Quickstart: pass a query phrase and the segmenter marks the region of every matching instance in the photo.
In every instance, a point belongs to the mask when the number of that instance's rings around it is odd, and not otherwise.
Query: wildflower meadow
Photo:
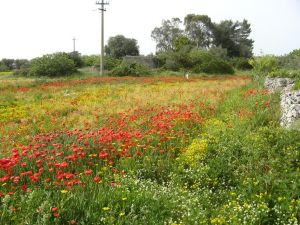
[[[176,225],[183,224],[288,224],[295,225],[300,223],[300,153],[300,140],[299,131],[279,127],[279,95],[270,93],[248,76],[227,76],[193,77],[187,80],[182,77],[74,77],[66,79],[55,79],[21,78],[2,75],[0,85],[0,224],[88,224],[151,224],[155,225],[164,224]]]

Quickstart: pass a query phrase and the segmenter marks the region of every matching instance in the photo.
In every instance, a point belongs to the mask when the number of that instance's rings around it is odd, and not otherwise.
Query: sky
[[[140,53],[146,55],[155,52],[155,43],[151,38],[151,31],[156,27],[161,25],[162,20],[177,17],[183,20],[187,14],[209,15],[214,23],[229,19],[233,21],[247,19],[251,25],[252,31],[250,38],[254,40],[254,55],[268,54],[282,55],[300,47],[300,0],[110,0],[105,13],[105,44],[109,37],[121,34],[128,38],[133,38],[137,40],[140,49]],[[0,58],[22,58],[31,59],[45,54],[64,51],[69,52],[73,51],[73,37],[76,37],[76,50],[83,54],[100,54],[101,18],[94,0],[0,0]]]

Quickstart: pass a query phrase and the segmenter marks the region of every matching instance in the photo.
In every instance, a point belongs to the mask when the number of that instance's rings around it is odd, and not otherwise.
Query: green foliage
[[[292,51],[289,55],[292,56],[300,57],[300,49],[296,49]]]
[[[192,66],[192,71],[196,73],[200,73],[202,72],[210,74],[233,74],[234,70],[230,64],[223,60],[217,57],[209,52],[205,50],[193,49],[190,54],[191,60],[193,67]]]
[[[228,60],[227,49],[221,48],[223,47],[217,46],[219,47],[213,47],[209,48],[208,52],[209,50],[209,54],[210,53],[216,57],[224,60]]]
[[[29,66],[29,61],[25,59],[2,59],[0,62],[0,72],[5,72],[15,70],[19,70],[23,68],[28,68]]]
[[[295,70],[300,68],[300,53],[299,55],[300,50],[298,49],[293,51],[287,55],[279,57],[279,64],[281,68]]]
[[[83,64],[85,66],[95,66],[100,64],[100,56],[98,55],[84,55],[80,58],[82,58]]]
[[[3,65],[2,68],[4,69],[8,69],[6,70],[10,71],[14,69],[14,64],[15,60],[13,59],[9,59],[3,58],[0,62],[0,67],[1,69],[1,64]]]
[[[142,64],[132,62],[128,62],[125,60],[123,60],[121,64],[114,68],[110,73],[113,76],[136,76],[149,75],[150,73],[150,69]]]
[[[292,224],[300,218],[300,203],[298,194],[299,188],[299,148],[300,140],[298,131],[281,129],[275,121],[279,119],[277,104],[279,100],[274,96],[266,95],[263,90],[247,89],[232,92],[218,110],[217,117],[206,121],[201,137],[207,143],[206,147],[192,143],[189,148],[193,149],[193,152],[202,152],[201,157],[193,158],[199,162],[196,168],[193,161],[185,165],[185,169],[179,169],[176,178],[178,183],[185,183],[189,191],[199,190],[203,193],[211,192],[206,208],[212,224]],[[199,138],[194,141],[199,143]],[[183,152],[182,157],[187,153]]]
[[[204,49],[194,49],[190,51],[190,46],[186,46],[177,51],[171,51],[165,52],[158,54],[159,64],[161,66],[165,69],[174,71],[185,70],[190,70],[195,73],[221,74],[233,74],[234,70],[231,65],[218,56],[222,54],[217,50],[214,54]]]
[[[76,52],[72,52],[68,53],[69,58],[72,60],[73,60],[74,63],[77,68],[81,68],[84,64],[84,63],[79,52],[75,51]]]
[[[297,81],[293,87],[294,90],[300,90],[300,81]]]
[[[206,15],[201,15],[189,14],[184,18],[185,31],[192,43],[194,43],[197,48],[207,48],[211,46],[213,39],[213,32],[214,26],[210,18]]]
[[[163,20],[162,23],[161,27],[155,27],[151,34],[152,39],[156,41],[156,48],[158,52],[163,52],[172,50],[176,50],[174,45],[179,37],[182,37],[183,31],[180,27],[180,26],[182,22],[179,18],[173,18],[170,20]]]
[[[249,64],[253,67],[253,71],[255,74],[255,76],[264,76],[278,69],[279,67],[279,59],[272,55],[264,55],[266,56],[256,57],[254,58],[249,60]]]
[[[139,55],[139,48],[137,44],[137,41],[134,39],[127,38],[122,35],[117,35],[117,36],[109,38],[107,46],[105,46],[105,51],[106,55],[119,59],[127,55],[134,56]]]
[[[253,40],[249,38],[251,31],[251,27],[247,20],[239,21],[234,22],[230,20],[221,21],[220,23],[213,23],[208,15],[202,15],[188,14],[184,19],[184,29],[181,28],[182,23],[179,18],[174,18],[171,20],[163,20],[161,27],[156,27],[152,32],[151,36],[156,42],[156,47],[158,52],[176,51],[184,45],[189,45],[192,47],[209,49],[219,46],[227,51],[225,56],[234,57],[242,57],[249,58],[252,56],[253,44]]]
[[[273,71],[268,74],[268,76],[273,77],[285,77],[294,79],[299,80],[300,78],[300,70],[281,69],[276,69],[278,70]]]
[[[189,37],[183,36],[179,36],[177,37],[173,40],[173,42],[174,50],[177,51],[179,51],[184,48],[192,48],[192,46],[191,41],[187,38]]]
[[[187,69],[191,68],[192,64],[189,51],[190,51],[190,46],[183,46],[177,51],[169,51],[158,54],[158,65],[163,68],[167,70],[178,71],[181,69]]]
[[[10,71],[10,68],[7,66],[1,61],[0,62],[0,72],[6,72]]]
[[[227,62],[223,60],[218,59],[214,59],[207,62],[204,62],[203,64],[199,66],[200,71],[198,72],[202,72],[201,71],[205,73],[212,74],[233,74],[234,72],[234,70],[231,65]]]
[[[60,76],[69,75],[75,72],[76,72],[76,66],[74,62],[69,56],[67,53],[53,53],[55,54],[50,54],[42,56],[43,57],[36,58],[31,61],[31,66],[29,71],[29,75],[32,76],[47,76],[51,77],[56,76]]]
[[[250,58],[252,55],[253,45],[254,41],[248,38],[251,32],[250,25],[246,19],[241,22],[238,21],[234,22],[230,20],[226,20],[219,23],[220,24],[215,24],[213,32],[214,32],[214,44],[223,48],[227,49],[228,55],[230,57],[243,57]]]
[[[253,69],[253,66],[249,63],[249,59],[241,57],[234,57],[236,58],[231,58],[230,60],[230,64],[235,68],[239,70],[248,70]]]
[[[18,70],[26,68],[29,68],[30,66],[30,61],[26,59],[17,59],[15,60],[14,61],[14,69]]]
[[[122,63],[122,60],[107,56],[105,56],[104,59],[104,69],[110,71],[112,70],[118,66]]]
[[[17,76],[29,76],[30,70],[30,68],[20,68],[22,69],[16,70],[12,73]]]

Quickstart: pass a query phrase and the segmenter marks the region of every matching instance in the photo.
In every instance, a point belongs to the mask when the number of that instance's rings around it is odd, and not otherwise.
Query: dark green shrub
[[[249,59],[241,57],[236,57],[231,59],[230,60],[230,64],[235,68],[239,70],[248,70],[253,69],[253,66],[249,64]]]
[[[0,63],[0,72],[6,72],[10,71],[9,67],[8,67],[4,64],[1,62]]]
[[[5,66],[3,68],[7,69],[6,70],[6,71],[10,71],[14,69],[14,65],[15,61],[14,59],[9,59],[3,58],[0,62],[0,66],[1,68],[1,64]]]
[[[234,70],[230,64],[223,60],[218,59],[214,59],[212,60],[211,60],[202,64],[200,67],[202,71],[202,72],[210,74],[233,74],[234,72]]]
[[[110,71],[117,67],[118,66],[122,63],[122,60],[107,56],[104,59],[104,69]]]
[[[223,48],[219,46],[220,47],[212,47],[209,49],[209,53],[210,53],[216,57],[219,58],[226,60],[228,57],[227,53],[227,49]]]
[[[83,66],[87,66],[88,67],[93,66],[97,68],[101,67],[100,66],[100,56],[98,55],[85,55],[81,57],[81,58],[83,62]],[[121,64],[122,60],[114,58],[109,56],[105,56],[104,59],[104,69],[110,71],[116,67]]]
[[[134,76],[149,75],[150,73],[150,72],[149,68],[144,65],[136,63],[130,63],[124,60],[123,61],[123,62],[112,70],[111,73],[111,75],[116,76]]]
[[[29,73],[32,76],[60,76],[69,75],[75,72],[76,72],[76,66],[74,62],[69,56],[67,53],[54,53],[56,54],[52,54],[44,55],[44,56],[33,59],[31,63],[31,67]]]
[[[217,57],[211,53],[205,50],[199,49],[193,49],[190,54],[192,66],[192,71],[196,73],[220,74],[231,74],[235,73],[233,68],[229,63],[224,60]]]
[[[76,52],[72,52],[68,53],[69,58],[73,60],[75,64],[76,67],[79,68],[83,67],[84,63],[79,52],[75,51]]]
[[[197,67],[202,64],[205,63],[207,63],[217,57],[213,55],[213,54],[204,49],[193,49],[190,53],[191,62],[193,67]]]

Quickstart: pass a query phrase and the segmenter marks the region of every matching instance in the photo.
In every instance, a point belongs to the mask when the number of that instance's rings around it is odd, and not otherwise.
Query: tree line
[[[227,50],[227,57],[244,57],[249,58],[253,55],[252,51],[254,41],[249,38],[251,31],[251,27],[247,20],[233,22],[232,20],[225,20],[215,24],[208,15],[201,15],[189,14],[184,19],[183,23],[179,18],[173,18],[170,20],[163,20],[161,26],[156,28],[152,31],[151,36],[156,42],[156,46],[157,52],[177,51],[186,46],[198,48],[209,49],[213,47],[219,47]]]
[[[253,54],[253,40],[249,38],[251,31],[251,27],[247,20],[239,21],[225,20],[218,23],[213,22],[209,16],[205,15],[187,14],[182,22],[179,18],[163,20],[160,26],[154,28],[151,33],[151,37],[156,43],[156,54],[151,56],[156,67],[163,70],[182,71],[190,71],[196,73],[203,73],[230,74],[234,73],[234,67],[240,69],[247,69],[252,67],[247,61]],[[26,60],[19,60],[3,59],[0,62],[0,71],[16,70],[17,74],[37,76],[54,76],[73,74],[78,68],[86,66],[94,66],[96,69],[99,64],[99,56],[94,55],[86,56],[81,56],[78,52],[64,53],[60,53],[48,54],[34,59],[30,61]],[[122,58],[126,56],[139,56],[139,48],[137,40],[133,38],[128,38],[123,35],[117,35],[113,37],[110,37],[105,48],[105,69],[116,75],[149,74],[149,68],[145,65],[141,65],[137,62],[129,62]]]

